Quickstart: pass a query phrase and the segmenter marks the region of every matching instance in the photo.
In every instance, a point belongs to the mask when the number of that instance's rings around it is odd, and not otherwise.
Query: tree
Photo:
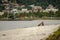
[[[44,17],[48,17],[49,14],[46,12],[42,12],[42,16]]]
[[[3,5],[1,3],[0,5],[0,11],[4,10],[5,9]]]
[[[56,17],[60,17],[60,11],[57,11],[55,14]]]
[[[54,17],[54,12],[52,11],[50,11],[48,15],[50,17]]]
[[[59,8],[60,11],[60,0],[56,0],[56,7]]]
[[[6,17],[7,18],[8,13],[5,12],[2,16],[5,18]]]
[[[33,4],[41,6],[45,9],[49,4],[51,4],[59,9],[60,9],[60,0],[17,0],[17,3],[27,5]]]
[[[9,17],[8,18],[14,19],[14,15],[13,14],[9,14]]]
[[[19,18],[19,13],[17,13],[13,16],[15,16],[15,18]]]
[[[42,12],[37,12],[37,16],[40,17],[42,17],[42,15],[43,17]]]

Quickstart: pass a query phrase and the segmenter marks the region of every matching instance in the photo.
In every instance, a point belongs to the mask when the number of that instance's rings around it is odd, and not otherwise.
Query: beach
[[[10,30],[0,31],[0,40],[45,40],[50,34],[54,34],[52,33],[57,30],[59,27],[59,25],[47,25],[45,26],[39,26],[26,28],[22,28],[14,29]]]

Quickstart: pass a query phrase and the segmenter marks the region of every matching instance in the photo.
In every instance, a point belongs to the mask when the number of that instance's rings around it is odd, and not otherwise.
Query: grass
[[[60,26],[59,29],[49,36],[46,40],[60,40]]]

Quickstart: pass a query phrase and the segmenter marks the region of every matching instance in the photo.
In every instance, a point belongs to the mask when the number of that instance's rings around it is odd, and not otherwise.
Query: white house
[[[28,11],[31,13],[34,11],[30,10]]]
[[[0,12],[0,15],[3,15],[4,13],[5,12]]]
[[[23,8],[26,6],[24,5],[19,6],[22,8]]]
[[[28,9],[27,8],[23,8],[20,12],[21,13],[29,13]]]
[[[33,12],[37,12],[40,11],[41,12],[42,11],[42,7],[40,6],[35,6],[32,8]]]
[[[44,10],[43,11],[43,12],[47,12],[51,11],[55,12],[59,10],[54,7],[52,6],[54,5],[50,5]]]
[[[12,9],[11,12],[12,13],[17,14],[15,13],[19,13],[19,10],[17,9]]]
[[[34,4],[28,6],[33,7],[34,7]]]

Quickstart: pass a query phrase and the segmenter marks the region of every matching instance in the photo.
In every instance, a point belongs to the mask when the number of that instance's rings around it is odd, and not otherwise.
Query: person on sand
[[[44,22],[43,21],[39,24],[37,25],[39,26],[44,26]]]

